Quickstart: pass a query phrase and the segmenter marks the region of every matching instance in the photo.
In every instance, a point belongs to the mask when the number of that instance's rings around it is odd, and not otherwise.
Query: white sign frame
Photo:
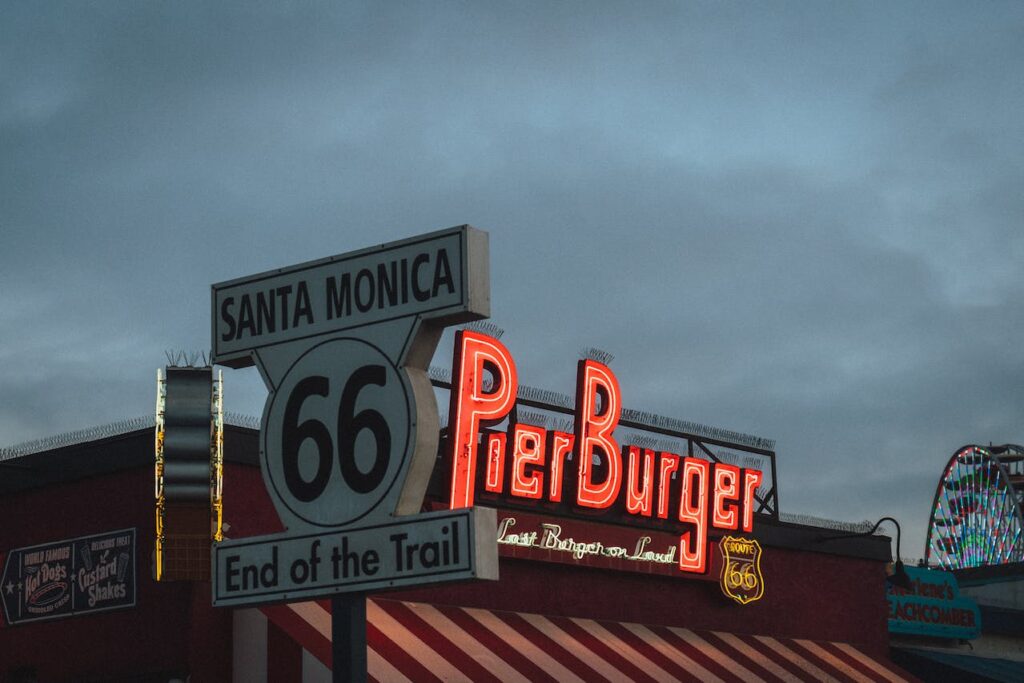
[[[465,225],[215,284],[211,287],[213,362],[233,367],[257,366],[269,390],[261,431],[261,470],[269,494],[286,528],[302,531],[340,527],[352,523],[364,524],[419,512],[437,452],[439,417],[427,370],[444,327],[490,316],[488,234]],[[343,503],[344,495],[325,499],[326,490],[311,501],[293,494],[295,489],[281,485],[281,469],[273,464],[284,458],[281,442],[281,412],[273,410],[276,395],[299,359],[319,346],[347,338],[375,346],[383,360],[378,365],[395,368],[409,413],[405,452],[386,456],[400,459],[398,472],[387,471],[387,492],[378,498]],[[312,323],[301,328],[293,325],[242,341],[223,342],[224,337],[239,334],[241,316],[225,316],[227,302],[249,301],[247,330],[270,329],[270,310],[277,314],[287,309],[295,320],[295,301],[286,309],[280,300],[270,304],[272,291],[298,292],[301,288],[306,291],[312,311],[334,307],[333,295],[345,290],[354,299],[348,311],[357,315],[324,321],[312,314]],[[405,284],[405,294],[395,291],[396,310],[372,309],[360,313],[358,291],[368,292],[374,273],[393,275]],[[337,478],[331,473],[323,488],[336,490]],[[259,309],[265,312],[262,327],[251,319]],[[329,399],[336,403],[341,387],[335,386]],[[329,433],[337,420],[321,419]],[[292,457],[309,461],[309,454],[290,453]],[[338,446],[337,433],[331,433],[331,448]],[[372,386],[365,393],[371,400],[377,390]],[[382,279],[376,283],[378,294],[385,289]],[[392,433],[405,429],[405,425],[393,425]],[[356,412],[364,410],[361,404],[352,409]]]
[[[236,368],[256,365],[269,391],[261,425],[260,466],[266,488],[287,532],[225,541],[212,546],[213,605],[258,604],[474,578],[497,579],[496,512],[482,508],[419,514],[438,450],[439,416],[427,369],[445,327],[490,316],[488,234],[465,225],[212,285],[212,362]],[[231,583],[245,565],[246,577],[255,582],[254,566],[300,567],[304,553],[308,567],[319,566],[316,551],[340,538],[352,539],[380,557],[377,547],[396,534],[411,538],[434,563],[450,529],[465,534],[465,552],[457,558],[444,556],[445,571],[384,571],[359,584],[333,576],[329,585],[291,575],[281,584],[276,570],[267,591],[240,590]]]
[[[303,600],[353,592],[372,592],[471,579],[498,579],[498,564],[495,539],[496,510],[478,507],[422,514],[372,525],[329,532],[297,535],[290,533],[226,541],[213,546],[213,606],[235,606]],[[432,566],[417,565],[414,549],[412,562],[407,562],[409,550],[433,545]],[[247,585],[248,581],[262,582],[268,566],[273,566],[273,587]],[[366,566],[368,553],[372,553],[372,574],[364,574],[357,565]],[[316,581],[311,578],[311,565],[316,565]],[[300,583],[294,577],[303,573],[305,577]],[[457,530],[457,534],[448,534],[447,529]],[[397,542],[393,539],[400,535],[406,537]],[[293,567],[306,567],[293,573]],[[333,558],[336,549],[340,560]],[[349,553],[358,559],[346,558]]]

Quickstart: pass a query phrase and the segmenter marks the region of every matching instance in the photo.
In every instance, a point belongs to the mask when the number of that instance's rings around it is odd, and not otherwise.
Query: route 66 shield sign
[[[719,547],[722,559],[721,566],[720,585],[724,594],[743,606],[761,598],[764,593],[764,580],[760,566],[762,549],[758,541],[740,537],[724,536],[719,543]]]

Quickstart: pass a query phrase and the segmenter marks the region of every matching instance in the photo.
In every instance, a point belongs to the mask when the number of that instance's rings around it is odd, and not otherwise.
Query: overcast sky
[[[1024,5],[1017,3],[428,2],[416,3],[43,3],[6,1],[0,9],[0,447],[151,412],[164,350],[209,348],[209,286],[216,282],[467,222],[490,232],[492,312],[526,384],[570,393],[580,347],[593,346],[612,352],[625,406],[776,439],[781,511],[854,521],[893,515],[904,524],[903,555],[920,557],[934,489],[947,458],[964,443],[1024,443],[1024,270]],[[258,416],[265,396],[255,370],[226,370],[227,409]],[[449,366],[452,345],[446,338],[434,362]]]

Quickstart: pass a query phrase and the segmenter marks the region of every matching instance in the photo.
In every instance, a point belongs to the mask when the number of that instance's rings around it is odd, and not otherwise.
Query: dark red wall
[[[12,549],[125,528],[137,528],[136,607],[22,624],[0,628],[0,682],[12,670],[25,666],[35,669],[40,681],[116,680],[151,675],[165,681],[170,674],[191,672],[195,681],[230,680],[231,646],[231,611],[212,608],[210,583],[156,583],[152,577],[152,553],[154,545],[154,489],[152,468],[148,467],[54,486],[0,498],[0,554]],[[237,529],[275,529],[280,526],[267,497],[257,468],[227,466],[225,493],[226,520],[238,519]]]
[[[390,594],[388,598],[603,620],[661,624],[704,630],[722,630],[737,633],[851,642],[879,655],[887,652],[886,610],[883,567],[877,562],[766,548],[761,564],[767,591],[761,600],[742,606],[723,596],[716,582],[673,579],[623,572],[614,572],[503,558],[500,565],[500,581],[447,586]]]
[[[22,664],[36,668],[40,681],[116,680],[146,674],[192,673],[193,680],[230,680],[231,644],[231,611],[211,608],[209,583],[157,583],[152,580],[153,516],[152,470],[148,467],[2,497],[0,501],[0,551],[129,527],[137,527],[137,606],[128,609],[0,628],[0,676]],[[883,566],[879,562],[765,547],[761,565],[766,587],[764,599],[743,607],[724,598],[715,583],[503,558],[500,583],[480,582],[393,593],[389,597],[447,604],[621,621],[654,623],[744,633],[851,642],[877,655],[886,652],[887,640]],[[232,526],[227,535],[235,538],[281,530],[256,467],[228,465],[225,477],[225,520]]]
[[[191,584],[157,586],[151,577],[151,558],[153,531],[153,493],[152,470],[147,480],[139,470],[50,487],[45,490],[4,497],[0,502],[0,549],[5,550],[130,527],[137,528],[136,587],[136,608],[9,626],[0,631],[0,659],[5,671],[20,665],[34,667],[41,681],[86,680],[105,676],[187,672],[189,632],[187,625],[193,602]]]
[[[499,583],[480,581],[385,594],[389,598],[494,609],[609,620],[670,625],[706,630],[723,630],[738,633],[849,642],[880,656],[888,652],[887,615],[884,566],[881,562],[803,551],[766,547],[760,561],[766,587],[762,600],[742,606],[725,597],[716,581],[701,581],[506,558],[501,559]],[[279,530],[251,525],[240,536]],[[270,505],[260,479],[256,493]],[[265,523],[269,516],[264,514],[259,523]]]

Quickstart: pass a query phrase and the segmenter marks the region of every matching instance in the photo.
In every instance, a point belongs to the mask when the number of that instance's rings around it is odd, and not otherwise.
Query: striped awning
[[[368,668],[370,681],[540,681],[563,682],[617,681],[900,681],[915,680],[890,662],[871,657],[848,643],[776,638],[658,626],[374,599],[367,601]],[[245,611],[262,615],[302,646],[303,661],[316,660],[312,667],[327,672],[331,659],[329,602],[304,602]],[[317,680],[317,676],[307,672],[296,680]]]

